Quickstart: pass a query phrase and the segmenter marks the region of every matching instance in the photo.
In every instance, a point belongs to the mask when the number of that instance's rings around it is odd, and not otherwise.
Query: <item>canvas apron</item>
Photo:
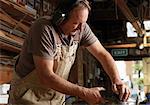
[[[11,84],[10,97],[9,101],[10,105],[65,105],[65,95],[52,89],[45,88],[41,83],[40,85],[36,72],[36,70],[33,70],[33,71],[23,78],[21,78],[14,73],[14,78]],[[61,77],[67,80],[69,75],[70,69],[75,60],[76,52],[78,45],[79,42],[77,41],[72,40],[72,45],[70,45],[66,46],[61,44],[60,38],[58,38],[58,33],[57,35],[57,39],[60,39],[57,41],[56,48],[56,54],[54,63],[57,68],[55,73]]]

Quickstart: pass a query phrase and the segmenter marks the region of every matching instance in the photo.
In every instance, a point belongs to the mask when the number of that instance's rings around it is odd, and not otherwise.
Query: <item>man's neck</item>
[[[60,24],[59,28],[62,34],[63,33],[65,35],[69,35],[68,29],[64,27],[66,26],[64,24]]]

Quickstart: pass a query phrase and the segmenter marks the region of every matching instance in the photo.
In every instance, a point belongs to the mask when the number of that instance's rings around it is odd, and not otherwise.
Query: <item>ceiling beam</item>
[[[143,35],[144,33],[144,31],[141,26],[140,23],[134,16],[128,7],[124,0],[114,0],[115,3],[120,9],[125,16],[131,23],[136,30],[138,34]]]
[[[150,43],[143,44],[145,43],[140,44],[140,46],[137,45],[139,44],[135,43],[130,43],[132,44],[127,44],[113,45],[104,45],[105,48],[133,48],[140,47],[141,46],[146,47],[150,47]]]

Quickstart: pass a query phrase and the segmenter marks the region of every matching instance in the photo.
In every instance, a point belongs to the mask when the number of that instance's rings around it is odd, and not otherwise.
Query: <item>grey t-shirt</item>
[[[22,77],[26,76],[29,73],[34,69],[35,69],[35,67],[33,59],[33,55],[40,56],[44,58],[52,59],[54,58],[55,44],[56,44],[55,39],[54,41],[56,35],[53,32],[54,28],[52,24],[51,25],[51,21],[50,17],[43,17],[35,21],[33,25],[32,25],[28,35],[24,42],[20,56],[19,61],[16,67],[16,71],[19,76]],[[83,25],[82,26],[82,30],[78,31],[81,33],[74,35],[80,35],[79,45],[82,46],[88,46],[95,42],[97,40],[98,40],[88,25],[89,24],[85,24]],[[62,37],[61,35],[60,37]]]

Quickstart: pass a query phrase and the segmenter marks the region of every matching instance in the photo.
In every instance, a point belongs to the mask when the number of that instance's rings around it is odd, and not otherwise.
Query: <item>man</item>
[[[9,102],[10,104],[21,105],[19,104],[28,105],[62,105],[65,100],[65,94],[71,95],[73,96],[77,96],[81,98],[87,102],[93,105],[98,103],[102,103],[105,101],[101,96],[99,91],[103,89],[99,87],[91,88],[87,88],[76,85],[71,83],[67,81],[71,66],[74,62],[75,57],[78,46],[85,46],[91,54],[93,54],[97,59],[103,66],[105,70],[110,77],[112,82],[114,85],[114,90],[119,93],[120,99],[126,101],[128,98],[130,93],[128,88],[123,84],[120,78],[114,61],[111,55],[106,51],[90,29],[86,22],[87,21],[90,8],[88,1],[84,0],[78,0],[73,3],[69,9],[66,9],[67,13],[61,13],[62,17],[58,19],[59,13],[63,8],[59,9],[56,13],[52,19],[48,17],[43,17],[37,20],[32,26],[28,36],[25,41],[21,52],[20,57],[16,65],[14,76],[11,86],[10,97]]]

